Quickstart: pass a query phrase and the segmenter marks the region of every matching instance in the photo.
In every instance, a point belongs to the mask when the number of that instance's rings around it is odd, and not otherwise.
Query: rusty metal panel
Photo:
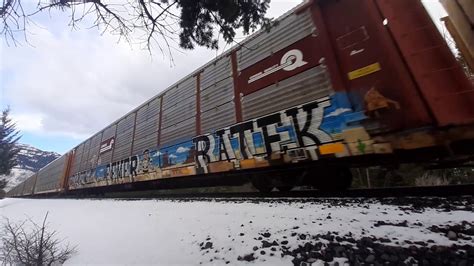
[[[230,62],[230,56],[226,56],[221,58],[220,58],[215,61],[211,64],[204,68],[200,78],[200,83],[201,91],[209,87],[222,80],[232,76],[232,70]]]
[[[131,113],[126,117],[119,121],[117,125],[117,131],[116,135],[114,151],[113,156],[113,161],[118,161],[126,158],[130,156],[131,149],[133,136],[133,129],[135,121],[135,113]]]
[[[161,147],[166,147],[180,141],[184,140],[188,140],[196,135],[195,117],[191,118],[174,124],[166,128],[162,128],[160,144]]]
[[[89,139],[85,141],[83,148],[83,152],[81,160],[81,166],[79,170],[81,172],[87,170],[88,170],[89,164],[88,158],[90,149],[91,139]]]
[[[115,138],[116,126],[118,125],[114,124],[113,124],[103,131],[101,144],[102,143],[116,139]],[[112,144],[112,148],[100,153],[99,156],[99,160],[98,165],[105,164],[113,162],[112,161],[113,146]]]
[[[201,125],[203,133],[210,133],[216,130],[232,124],[236,123],[235,118],[235,109],[234,104],[231,100],[230,102],[224,104],[213,108],[205,112],[201,112]]]
[[[192,117],[195,117],[196,113],[196,100],[195,96],[184,99],[178,99],[166,100],[170,98],[166,94],[164,97],[162,120],[163,119],[161,127],[164,128],[169,127],[175,124],[188,119]],[[173,105],[169,104],[165,104],[165,102],[171,102],[169,101],[175,102]]]
[[[81,162],[82,152],[83,154],[84,143],[80,143],[75,149],[74,159],[72,164],[71,171],[71,175],[73,175],[80,172]]]
[[[226,103],[233,100],[234,94],[234,90],[233,81],[232,77],[227,77],[229,78],[224,79],[201,91],[200,98],[201,96],[201,112],[204,112]]]
[[[65,165],[67,159],[67,155],[63,155],[40,170],[38,173],[35,189],[34,188],[35,193],[42,193],[58,191],[62,188],[60,186],[61,184],[61,180],[64,173]]]
[[[24,181],[24,185],[22,193],[22,195],[30,195],[33,193],[35,185],[37,175],[35,174],[31,176],[26,180]]]
[[[284,18],[271,28],[269,32],[265,31],[262,32],[248,41],[244,43],[244,45],[238,52],[238,60],[239,70],[242,70],[254,64],[278,51],[303,38],[317,32],[312,21],[309,9],[299,14],[292,14]]]
[[[260,116],[278,111],[327,96],[332,92],[332,86],[330,80],[329,75],[324,67],[318,66],[313,68],[292,77],[248,95],[243,96],[242,101],[243,116],[244,120],[255,118]]]

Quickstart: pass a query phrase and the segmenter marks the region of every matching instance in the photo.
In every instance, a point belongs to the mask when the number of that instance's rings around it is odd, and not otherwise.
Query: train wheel
[[[265,176],[254,176],[251,178],[251,182],[254,187],[260,192],[265,193],[267,193],[273,190],[272,180],[269,178]]]

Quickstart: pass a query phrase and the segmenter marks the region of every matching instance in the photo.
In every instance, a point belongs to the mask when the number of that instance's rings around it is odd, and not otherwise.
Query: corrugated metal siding
[[[135,130],[133,148],[132,154],[137,154],[142,152],[143,150],[155,147],[157,146],[158,131],[159,123],[160,101],[158,97],[153,100],[139,109],[137,112],[136,126]]]
[[[135,113],[131,113],[126,117],[121,120],[117,125],[117,129],[114,152],[113,157],[113,161],[117,161],[121,160],[130,156],[131,149],[133,136],[133,129],[135,121]]]
[[[100,148],[100,145],[102,137],[101,133],[97,134],[91,139],[91,141],[89,151],[87,158],[87,165],[86,170],[96,167],[98,157],[98,153]]]
[[[105,129],[103,133],[101,142],[102,142],[109,139],[113,137],[115,137],[116,125],[117,124],[114,124]],[[100,159],[100,164],[104,164],[111,163],[113,149],[111,149],[99,155]]]
[[[22,194],[25,195],[31,195],[33,192],[36,180],[36,174],[35,174],[31,176],[26,180],[24,181],[24,185]]]
[[[204,68],[200,78],[200,84],[201,90],[206,88],[228,77],[232,76],[232,70],[230,60],[230,55],[225,57],[221,58]]]
[[[15,191],[16,196],[22,196],[23,194],[23,190],[25,183],[23,182],[16,187],[16,193]]]
[[[327,71],[324,67],[318,66],[313,68],[292,77],[248,95],[244,96],[242,99],[242,108],[244,120],[247,120],[278,111],[327,96],[332,92],[332,86]]]
[[[201,112],[204,112],[226,103],[232,101],[234,96],[234,89],[232,76],[225,79],[215,83],[210,86],[206,88],[201,90]]]
[[[191,77],[176,86],[173,87],[167,90],[164,96],[163,103],[163,109],[167,108],[168,107],[173,106],[180,102],[181,100],[189,98],[194,96],[195,95],[196,83],[196,79],[195,77]]]
[[[18,189],[19,185],[22,185],[20,184],[16,186],[6,193],[7,197],[13,197],[18,195]]]
[[[163,100],[162,117],[163,120],[161,125],[162,129],[172,126],[175,124],[195,116],[196,114],[196,77],[191,77],[165,93]]]
[[[166,147],[171,144],[175,143],[177,140],[181,140],[190,139],[196,135],[195,117],[182,121],[171,126],[166,128],[162,129],[160,147]]]
[[[176,104],[172,105],[168,105],[167,107],[163,106],[163,113],[162,118],[163,120],[162,125],[162,129],[173,125],[176,123],[183,121],[192,117],[195,117],[196,113],[196,101],[195,97],[191,97],[186,99],[176,99]],[[167,95],[165,95],[164,102],[167,98]]]
[[[229,102],[225,104],[217,107],[216,107],[205,112],[201,113],[201,127],[203,133],[211,133],[218,129],[222,128],[229,125],[236,123],[235,116],[235,108],[233,102]]]
[[[18,186],[20,185],[18,185],[16,186],[7,192],[6,195],[8,197],[12,197],[17,196]]]
[[[75,152],[73,162],[71,169],[71,175],[73,175],[79,172],[80,172],[81,163],[81,159],[83,151],[84,143],[82,143],[76,148]]]
[[[83,151],[82,155],[81,162],[80,172],[87,170],[88,170],[89,164],[88,158],[91,144],[91,139],[88,139],[84,144]]]
[[[192,77],[166,92],[163,99],[162,117],[160,146],[165,147],[169,144],[181,139],[190,138],[196,135],[196,117],[195,119],[196,111],[196,77]]]
[[[24,194],[23,193],[24,183],[21,183],[21,184],[17,186],[16,195],[16,196],[20,196]]]
[[[60,189],[60,185],[62,176],[67,158],[67,156],[63,155],[39,171],[38,174],[35,189],[35,193],[47,192],[52,190],[56,191]]]
[[[16,186],[10,190],[6,193],[7,197],[12,197],[17,195],[18,187],[20,185],[18,185]]]
[[[311,34],[315,31],[315,27],[312,21],[309,9],[299,15],[293,14],[280,21],[277,25],[271,28],[269,32],[265,32],[257,36],[253,39],[245,43],[243,47],[238,52],[238,66],[239,70],[244,69],[271,55],[273,53]]]

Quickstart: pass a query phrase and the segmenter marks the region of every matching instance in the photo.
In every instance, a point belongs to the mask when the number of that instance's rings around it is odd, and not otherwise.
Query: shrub
[[[53,265],[62,264],[72,256],[76,251],[76,247],[70,247],[68,243],[64,248],[61,240],[57,238],[57,231],[49,229],[47,222],[48,212],[40,226],[30,219],[17,223],[12,223],[8,218],[3,225],[3,233],[1,239],[3,244],[0,256],[4,265]]]

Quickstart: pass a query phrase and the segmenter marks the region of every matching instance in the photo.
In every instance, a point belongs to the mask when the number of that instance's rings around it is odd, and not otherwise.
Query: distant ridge
[[[14,187],[25,180],[40,169],[60,156],[60,154],[55,152],[44,151],[27,144],[18,144],[20,151],[17,158],[19,164],[13,168],[11,174],[7,177],[8,183],[6,190],[7,191]]]

